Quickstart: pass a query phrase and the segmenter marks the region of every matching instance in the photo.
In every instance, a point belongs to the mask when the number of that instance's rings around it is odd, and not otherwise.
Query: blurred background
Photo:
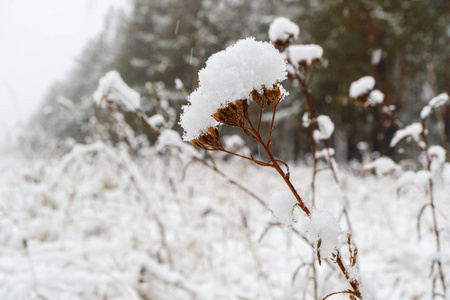
[[[450,90],[449,66],[450,62],[450,2],[443,0],[420,1],[414,0],[338,0],[295,1],[289,0],[167,0],[79,1],[73,2],[47,1],[37,4],[32,1],[14,1],[2,0],[1,21],[4,47],[1,51],[2,67],[0,90],[4,134],[3,141],[30,145],[34,148],[52,145],[57,148],[68,142],[89,143],[99,139],[114,144],[120,139],[113,131],[101,134],[95,133],[95,124],[100,123],[108,127],[111,120],[110,114],[95,107],[92,98],[100,77],[110,70],[117,70],[128,84],[141,93],[144,111],[149,115],[155,114],[155,101],[163,101],[180,112],[180,107],[186,103],[186,95],[175,87],[175,78],[180,79],[188,93],[196,88],[197,74],[209,56],[242,38],[253,36],[260,40],[268,40],[267,32],[271,22],[278,16],[286,16],[300,26],[300,36],[293,44],[320,44],[324,49],[324,59],[316,72],[312,86],[314,101],[318,114],[329,114],[336,126],[336,131],[331,140],[338,162],[361,158],[361,145],[365,145],[369,154],[394,156],[394,152],[388,143],[396,130],[390,120],[381,118],[376,109],[368,110],[357,106],[348,95],[350,83],[365,75],[372,75],[377,81],[376,87],[385,94],[385,103],[396,106],[397,117],[406,125],[419,120],[420,110],[433,96]],[[286,81],[284,86],[291,93],[282,106],[288,114],[279,115],[274,150],[278,156],[290,160],[300,160],[310,149],[309,141],[305,138],[299,121],[305,110],[305,103],[297,88]],[[430,127],[432,142],[442,144],[448,149],[448,133],[450,129],[449,107],[445,106],[432,116],[436,119]],[[139,134],[144,133],[152,144],[157,137],[132,116],[126,116],[126,120]],[[7,115],[18,115],[25,127],[19,130],[16,122],[8,122]],[[405,149],[396,156],[409,155],[412,149]],[[248,140],[250,149],[254,152],[258,149]],[[152,92],[145,87],[146,82],[152,83]],[[22,35],[9,37],[16,30]],[[40,51],[42,56],[33,56]]]

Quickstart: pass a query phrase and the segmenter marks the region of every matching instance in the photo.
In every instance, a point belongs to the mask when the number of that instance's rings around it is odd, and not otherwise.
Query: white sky
[[[39,106],[50,85],[55,81],[63,77],[72,67],[73,60],[80,52],[88,40],[94,37],[101,29],[104,17],[110,5],[124,5],[127,0],[0,0],[0,144],[8,142],[18,126],[24,125]]]

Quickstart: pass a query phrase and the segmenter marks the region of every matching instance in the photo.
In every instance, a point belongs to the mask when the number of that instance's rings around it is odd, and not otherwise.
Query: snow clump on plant
[[[317,142],[321,140],[328,140],[331,136],[334,131],[335,127],[333,122],[331,120],[327,115],[321,115],[317,117],[317,123],[318,129],[314,130],[313,135],[313,137]]]
[[[277,17],[271,24],[268,31],[269,37],[272,42],[281,41],[285,42],[291,38],[293,39],[297,39],[300,31],[299,26],[292,22],[288,18],[282,17]]]
[[[248,38],[239,41],[233,45],[224,50],[212,55],[206,62],[206,67],[199,72],[199,88],[189,96],[189,104],[183,107],[183,112],[180,118],[180,124],[184,130],[183,140],[192,141],[204,135],[208,135],[215,130],[219,123],[212,116],[219,109],[224,108],[231,104],[248,100],[253,90],[262,91],[265,87],[271,88],[286,78],[286,63],[282,55],[270,43],[257,41],[253,38]],[[282,87],[278,86],[282,93],[286,94]]]
[[[140,94],[127,85],[123,80],[118,72],[113,70],[108,72],[99,80],[99,84],[97,90],[93,93],[93,98],[97,105],[102,106],[113,103],[119,105],[123,106],[126,110],[130,111],[134,111],[140,109]]]
[[[352,83],[350,87],[350,97],[355,98],[363,97],[366,93],[367,94],[374,88],[375,84],[375,79],[371,76],[365,76]]]
[[[329,212],[325,210],[320,210],[316,209],[311,212],[311,217],[305,219],[302,226],[309,240],[320,252],[320,256],[324,258],[328,257],[338,249],[339,245],[339,236],[342,230],[336,218]]]
[[[289,47],[288,50],[289,59],[292,61],[293,65],[297,68],[299,63],[306,63],[308,66],[315,62],[319,62],[322,58],[323,54],[323,48],[318,45],[310,44],[308,45],[294,45]]]

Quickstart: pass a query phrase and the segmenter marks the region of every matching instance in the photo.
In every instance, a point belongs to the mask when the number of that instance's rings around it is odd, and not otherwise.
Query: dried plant
[[[356,104],[364,106],[366,108],[377,107],[379,113],[387,116],[398,129],[391,141],[390,145],[393,147],[404,140],[412,140],[423,154],[426,160],[425,169],[428,175],[426,194],[428,197],[428,203],[423,204],[419,212],[417,219],[417,229],[419,240],[421,237],[420,228],[421,218],[426,209],[429,207],[431,211],[432,225],[432,230],[435,240],[435,247],[439,257],[431,262],[432,290],[432,299],[441,297],[446,299],[448,293],[445,278],[446,276],[442,265],[441,256],[442,253],[440,228],[438,222],[434,193],[434,183],[432,173],[432,155],[428,139],[427,119],[431,116],[432,111],[445,104],[449,99],[448,94],[441,94],[432,99],[422,110],[420,116],[421,121],[405,127],[401,121],[394,115],[395,107],[384,104],[384,95],[379,91],[374,89],[375,85],[375,81],[371,76],[366,76],[353,83],[349,95],[356,99]],[[442,290],[439,291],[438,282]]]
[[[236,128],[258,143],[265,153],[267,160],[262,160],[251,155],[247,156],[235,153],[224,148],[221,142],[219,129],[213,125],[202,128],[198,134],[187,132],[185,136],[195,136],[192,139],[188,138],[192,144],[206,151],[219,151],[245,159],[261,166],[273,168],[281,177],[295,198],[295,206],[299,207],[308,218],[312,218],[312,212],[291,181],[288,163],[275,157],[270,148],[277,109],[285,94],[284,90],[281,85],[274,83],[271,85],[263,84],[257,88],[247,89],[248,97],[241,99],[228,99],[225,103],[218,106],[216,111],[212,111],[211,116],[214,120],[223,126],[231,126]],[[335,249],[330,258],[333,263],[337,265],[339,269],[351,286],[351,289],[341,292],[362,299],[363,295],[358,279],[351,275],[344,263],[339,250]],[[181,123],[185,130],[190,130],[189,123],[193,117],[193,106],[207,98],[208,94],[204,87],[209,84],[200,82],[200,87],[190,98],[192,104],[185,107],[185,114],[181,119]],[[311,112],[311,119],[315,124],[315,128],[319,130],[305,79],[301,74],[297,76],[305,84],[303,88],[306,94]],[[267,110],[271,111],[272,116],[266,136],[262,133],[262,115]],[[319,237],[312,245],[316,249],[318,264],[327,257],[321,257],[323,239]],[[356,266],[357,250],[351,246],[349,237],[350,268]],[[249,114],[249,102],[253,102],[259,109],[257,116],[254,120]],[[210,58],[210,65],[220,64],[220,59],[216,61]],[[230,94],[242,94],[238,90]],[[300,68],[305,69],[305,64],[300,64]],[[336,293],[332,293],[325,298],[328,298]],[[198,96],[200,100],[193,98]],[[235,50],[239,47],[234,45]],[[226,55],[227,50],[222,55]]]

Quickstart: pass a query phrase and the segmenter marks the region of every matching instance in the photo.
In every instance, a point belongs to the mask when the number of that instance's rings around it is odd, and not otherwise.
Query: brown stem
[[[134,114],[138,117],[152,130],[157,134],[160,135],[161,133],[158,129],[154,127],[149,123],[148,118],[143,111],[139,109],[134,111]]]
[[[339,251],[337,251],[336,256],[336,262],[338,265],[341,271],[344,275],[349,283],[353,289],[354,295],[361,299],[362,298],[361,293],[359,289],[359,282],[355,279],[350,278],[350,276],[342,261]]]
[[[348,290],[346,291],[334,292],[329,294],[321,300],[324,300],[334,295],[343,294],[351,294],[356,296],[356,294],[352,291]]]
[[[271,141],[272,133],[274,126],[275,117],[276,111],[276,107],[274,107],[273,110],[272,118],[270,126],[270,128],[267,140],[267,147],[270,147]],[[260,123],[261,121],[261,115],[260,117]]]
[[[434,204],[433,181],[431,177],[429,180],[429,199],[430,207],[432,212],[433,228],[434,233],[436,242],[436,248],[439,254],[441,252],[440,241],[440,233],[438,227],[435,204]],[[422,129],[421,136],[423,140],[424,144],[423,150],[425,154],[427,162],[427,171],[431,172],[431,158],[429,154],[429,147],[426,128],[426,118],[421,120],[422,125]],[[438,261],[439,278],[441,282],[444,293],[444,297],[446,294],[446,287],[445,278],[440,261]]]
[[[263,140],[260,134],[260,132],[256,131],[249,117],[247,115],[246,119],[254,135],[256,140],[263,148],[272,163],[270,166],[274,168],[278,172],[285,182],[293,194],[297,201],[301,209],[305,212],[308,217],[311,215],[310,210],[309,210],[289,179],[279,165],[277,161],[271,152],[269,148]]]
[[[326,151],[328,159],[329,167],[332,173],[334,179],[337,184],[339,184],[339,180],[338,178],[332,162],[332,159],[329,146],[328,140],[323,140],[323,141]]]

